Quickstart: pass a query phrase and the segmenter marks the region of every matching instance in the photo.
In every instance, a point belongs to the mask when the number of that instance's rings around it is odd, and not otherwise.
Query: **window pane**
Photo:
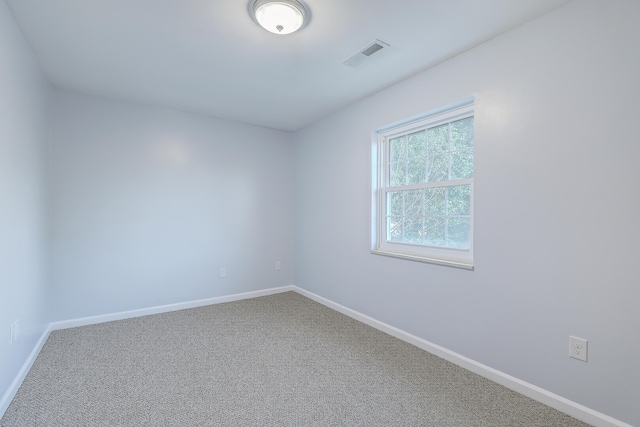
[[[474,130],[473,126],[474,120],[473,116],[460,120],[451,123],[451,150],[456,150],[473,147],[474,141]]]
[[[448,246],[453,248],[464,249],[470,249],[470,218],[450,218],[448,222]]]
[[[444,218],[440,217],[426,217],[425,220],[425,244],[431,246],[444,246],[445,242],[445,222]]]
[[[403,162],[390,163],[390,186],[405,185],[405,172],[406,164],[407,163]]]
[[[416,158],[420,157],[422,158],[426,157],[426,131],[421,131],[408,135],[408,158]]]
[[[440,155],[429,157],[428,170],[428,182],[435,182],[444,181],[448,180],[449,170],[449,154]]]
[[[471,178],[473,177],[474,165],[473,149],[466,149],[461,151],[455,152],[452,153],[451,179],[460,179]]]
[[[423,215],[423,190],[410,190],[404,192],[405,200],[404,198],[405,206],[405,215]]]
[[[411,216],[409,217],[405,217],[404,230],[404,243],[417,244],[422,244],[423,238],[423,224],[422,226],[423,216]]]
[[[403,215],[403,195],[401,191],[394,192],[389,192],[387,195],[388,199],[387,200],[387,215],[394,215],[399,216]]]
[[[443,216],[446,214],[445,207],[445,187],[439,187],[437,188],[429,188],[425,189],[425,215],[430,215]]]
[[[405,136],[400,137],[396,138],[390,140],[390,161],[392,162],[405,160],[407,157],[407,141]]]
[[[471,198],[470,200],[471,188],[470,184],[450,187],[448,188],[447,201],[447,212],[449,216],[460,215],[470,215],[471,207]]]
[[[445,124],[434,128],[428,129],[428,153],[431,155],[439,153],[449,151],[449,124]]]
[[[377,237],[379,250],[422,257],[426,260],[441,259],[448,261],[471,259],[471,251],[466,255],[459,249],[470,250],[472,213],[472,192],[474,172],[474,118],[467,116],[474,111],[470,104],[445,113],[420,119],[404,126],[379,133],[381,144],[379,154],[386,162],[380,173],[378,191],[382,192],[384,199],[383,213],[373,213],[379,222],[376,227],[384,235]]]
[[[402,232],[403,218],[401,217],[387,217],[387,240],[394,242],[402,242],[403,238],[403,230]]]
[[[408,160],[407,175],[407,184],[415,184],[424,183],[426,180],[426,162],[425,158],[420,158],[416,159]]]

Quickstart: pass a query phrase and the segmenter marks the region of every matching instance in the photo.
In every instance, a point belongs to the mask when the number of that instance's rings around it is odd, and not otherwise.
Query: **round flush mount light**
[[[298,30],[304,23],[306,16],[306,11],[303,5],[297,0],[256,0],[253,6],[253,13],[257,22],[264,28],[269,31],[276,34],[289,34]]]

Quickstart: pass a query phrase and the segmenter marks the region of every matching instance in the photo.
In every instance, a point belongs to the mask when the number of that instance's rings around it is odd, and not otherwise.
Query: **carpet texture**
[[[582,427],[587,425],[559,412],[292,292],[282,294],[52,332],[13,401],[0,421],[1,426],[387,426],[510,426],[549,426]]]

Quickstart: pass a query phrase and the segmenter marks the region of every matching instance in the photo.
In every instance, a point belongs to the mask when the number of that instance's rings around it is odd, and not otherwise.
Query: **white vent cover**
[[[351,67],[355,67],[359,65],[373,55],[385,48],[389,48],[389,45],[377,39],[371,42],[342,62],[344,64]]]

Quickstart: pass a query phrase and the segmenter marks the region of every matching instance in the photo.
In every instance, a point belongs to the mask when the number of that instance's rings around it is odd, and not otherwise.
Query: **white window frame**
[[[473,99],[468,99],[432,112],[378,129],[373,132],[372,149],[372,187],[373,192],[372,203],[372,244],[371,253],[376,254],[473,270],[474,200],[474,179],[460,179],[421,184],[390,187],[388,166],[390,153],[389,142],[392,138],[455,121],[474,116],[474,108]],[[397,243],[387,241],[387,226],[386,215],[387,193],[391,191],[459,185],[469,184],[471,188],[470,213],[470,249],[468,250]]]

